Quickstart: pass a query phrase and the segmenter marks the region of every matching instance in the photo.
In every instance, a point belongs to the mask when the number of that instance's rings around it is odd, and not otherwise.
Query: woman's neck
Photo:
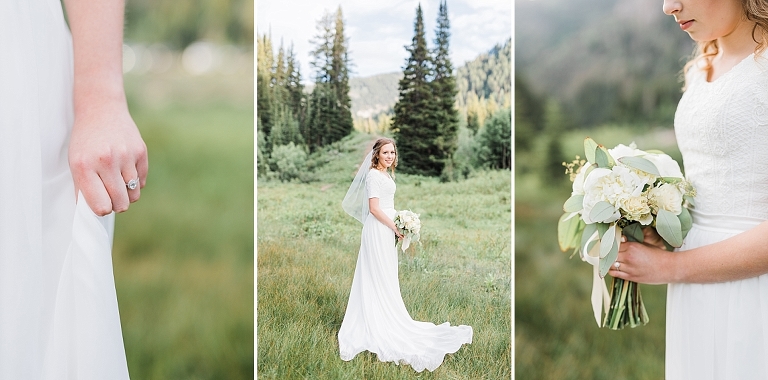
[[[711,61],[712,65],[708,77],[708,81],[712,82],[716,80],[721,76],[729,71],[747,57],[754,52],[757,44],[752,36],[755,27],[755,23],[744,19],[731,33],[717,39],[718,53]]]
[[[756,24],[748,20],[743,20],[738,25],[731,33],[721,37],[717,40],[719,52],[717,58],[727,61],[736,59],[740,60],[750,55],[755,50],[757,43],[753,37],[753,33],[760,33],[755,28]]]

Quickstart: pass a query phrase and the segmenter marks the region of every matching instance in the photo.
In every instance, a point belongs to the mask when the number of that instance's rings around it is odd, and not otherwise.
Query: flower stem
[[[610,307],[606,314],[604,321],[603,326],[613,330],[619,330],[628,325],[633,328],[639,326],[647,324],[649,319],[641,297],[639,286],[637,283],[616,278],[614,278],[612,287]]]

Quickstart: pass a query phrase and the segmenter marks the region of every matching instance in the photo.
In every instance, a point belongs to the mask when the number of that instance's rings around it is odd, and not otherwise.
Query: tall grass
[[[598,328],[592,313],[590,298],[592,282],[592,268],[576,256],[570,259],[571,252],[560,252],[557,242],[557,222],[562,213],[562,204],[571,193],[570,183],[564,174],[563,181],[543,183],[536,175],[528,174],[515,177],[515,377],[522,379],[660,379],[664,377],[665,303],[666,287],[641,285],[641,291],[650,319],[649,325],[618,331]],[[658,131],[648,134],[635,128],[604,128],[587,133],[595,140],[611,148],[619,143],[629,144],[635,139],[640,149],[662,149],[673,157],[680,157],[672,141],[659,141],[658,136],[667,132]],[[584,132],[574,132],[561,138],[567,156],[583,153]],[[611,280],[607,277],[608,286]]]
[[[126,77],[126,86],[132,114],[148,147],[150,167],[147,185],[141,192],[141,200],[131,206],[130,211],[117,216],[114,246],[114,270],[129,371],[133,379],[252,379],[254,372],[253,356],[254,326],[253,261],[254,237],[253,159],[254,155],[253,74],[244,73],[191,77],[179,72]],[[242,99],[222,94],[244,94]]]
[[[258,229],[258,301],[258,377],[266,379],[304,378],[333,379],[406,379],[410,378],[449,379],[507,379],[511,373],[510,284],[510,172],[483,172],[463,182],[441,183],[434,179],[398,174],[395,200],[397,209],[409,209],[422,215],[422,244],[413,255],[400,253],[399,274],[403,299],[412,317],[417,320],[471,325],[475,331],[473,343],[448,356],[442,366],[432,373],[427,371],[417,374],[411,367],[379,362],[374,355],[366,352],[347,363],[339,359],[337,335],[345,311],[360,242],[361,225],[342,211],[340,203],[372,136],[357,134],[330,150],[336,157],[321,173],[329,173],[320,182],[308,184],[259,181],[257,213]]]

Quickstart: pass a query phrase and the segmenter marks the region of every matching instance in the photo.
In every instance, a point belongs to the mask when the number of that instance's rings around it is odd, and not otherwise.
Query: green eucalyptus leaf
[[[657,215],[656,222],[656,228],[659,235],[673,247],[681,247],[683,238],[680,219],[673,213],[660,208]]]
[[[689,195],[683,195],[683,198],[691,207],[695,207],[695,204],[694,197],[693,197]]]
[[[582,222],[578,215],[570,216],[574,213],[566,213],[561,216],[558,225],[558,241],[561,251],[565,252],[569,249],[578,247],[580,240],[580,229]]]
[[[609,159],[610,155],[605,151],[599,147],[598,147],[595,152],[595,159],[598,167],[603,168],[610,169],[612,166]]]
[[[683,181],[683,179],[678,177],[661,177],[661,179],[665,182],[669,184],[675,184],[679,183]]]
[[[650,149],[652,150],[646,150],[645,152],[653,154],[666,154],[660,150]]]
[[[619,161],[626,166],[657,176],[661,175],[660,174],[656,166],[650,161],[646,159],[641,157],[631,156],[619,157]]]
[[[564,203],[563,208],[565,212],[577,212],[583,210],[583,204],[584,194],[580,195],[573,195]]]
[[[587,243],[586,251],[584,245],[589,239],[597,230],[596,224],[586,224],[584,229],[583,229],[579,247],[582,256],[586,255],[594,244],[600,240],[596,239],[588,244]]]
[[[623,234],[627,237],[628,241],[641,242],[641,244],[644,240],[644,236],[641,224],[639,223],[633,223],[623,228]]]
[[[598,145],[594,140],[588,137],[584,140],[584,146],[585,154],[587,161],[591,163],[595,163],[595,150],[597,149]]]
[[[608,163],[608,167],[611,168],[616,164],[615,160],[614,159],[610,154],[608,150],[608,149],[601,145],[599,145],[598,148],[600,150],[604,152],[602,153],[605,153]]]
[[[595,224],[596,226],[599,234],[599,238],[602,239],[602,238],[609,227],[611,225],[608,223],[597,223]]]
[[[607,255],[611,250],[614,244],[615,246],[617,228],[612,225],[605,233],[602,238],[600,244],[600,257],[601,259],[607,256]]]
[[[681,230],[683,239],[685,238],[692,227],[692,218],[687,208],[683,207],[681,213],[677,216],[680,221],[681,226]]]
[[[595,205],[590,212],[589,217],[592,221],[598,222],[602,222],[614,215],[616,208],[609,203],[605,201],[598,201]]]
[[[613,235],[613,239],[610,241],[605,241],[608,239],[601,240],[601,255],[602,257],[603,244],[604,240],[606,245],[611,245],[609,250],[604,257],[600,258],[599,263],[599,272],[601,277],[603,277],[607,274],[610,269],[611,265],[616,261],[620,244],[621,229],[617,225],[612,225],[608,231],[614,230]],[[611,234],[611,232],[606,232],[605,236]]]

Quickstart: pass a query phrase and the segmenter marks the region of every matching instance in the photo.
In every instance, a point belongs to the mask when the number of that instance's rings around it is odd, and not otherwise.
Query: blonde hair
[[[754,52],[756,57],[762,53],[768,46],[768,1],[764,0],[741,0],[742,8],[746,19],[755,23],[752,33],[752,38],[757,44]],[[698,67],[708,72],[712,69],[712,60],[719,52],[719,47],[716,40],[709,41],[697,42],[692,58],[686,63],[683,70],[687,87],[688,71],[700,62],[704,62]]]
[[[383,146],[388,144],[392,144],[395,150],[395,157],[394,161],[390,167],[393,179],[395,175],[395,167],[397,166],[398,160],[397,148],[394,140],[387,138],[379,138],[374,144],[372,149],[371,168],[374,169],[378,169],[379,163],[379,157],[380,151]]]

